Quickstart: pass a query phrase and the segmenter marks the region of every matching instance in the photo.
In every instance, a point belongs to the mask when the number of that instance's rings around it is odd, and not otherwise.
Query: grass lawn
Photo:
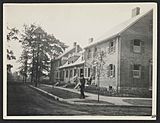
[[[85,106],[79,105],[69,104],[52,99],[49,98],[39,93],[33,89],[30,88],[26,85],[18,83],[16,84],[9,83],[9,85],[7,87],[7,92],[8,90],[7,97],[7,115],[18,116],[38,116],[36,115],[43,116],[41,115],[46,116],[70,116],[75,115],[80,116],[84,115],[95,116],[101,116],[99,115],[106,116],[150,116],[152,111],[152,108],[138,107],[128,107],[100,106],[93,106],[83,105]],[[92,103],[92,100],[88,100],[91,101]],[[77,96],[79,96],[78,93]],[[63,94],[66,95],[68,94]],[[104,102],[99,102],[102,103]]]
[[[131,104],[138,105],[152,105],[152,100],[144,100],[146,101],[142,100],[134,99],[135,100],[128,99],[124,99],[123,101]]]
[[[49,87],[42,85],[40,85],[37,87],[52,94],[61,98],[67,99],[74,98],[79,98],[80,96],[80,94],[75,93],[68,91],[56,88]]]
[[[113,105],[113,104],[108,102],[102,101],[97,102],[99,101],[97,100],[90,100],[87,99],[83,100],[78,100],[73,102],[78,102],[91,103],[97,103],[98,105],[98,103],[102,104]]]

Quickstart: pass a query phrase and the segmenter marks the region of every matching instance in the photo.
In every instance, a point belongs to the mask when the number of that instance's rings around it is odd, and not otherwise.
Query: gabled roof
[[[151,12],[153,9],[150,10],[150,11],[143,13],[140,14],[136,16],[131,18],[124,22],[116,26],[107,32],[103,38],[96,40],[89,44],[85,47],[83,48],[87,48],[93,46],[97,44],[105,41],[112,38],[117,36],[121,34],[120,33],[124,32],[124,31],[130,27],[143,17]]]
[[[75,66],[83,64],[83,63],[86,61],[82,60],[82,55],[73,63],[68,64],[68,60],[63,66],[58,67],[61,68],[59,69],[63,68]]]
[[[57,59],[59,59],[68,53],[72,50],[74,49],[74,47],[70,47],[65,51],[63,52],[65,53],[63,53],[56,58]]]

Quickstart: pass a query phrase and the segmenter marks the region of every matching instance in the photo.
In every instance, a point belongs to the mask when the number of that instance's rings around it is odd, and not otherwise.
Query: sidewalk
[[[139,98],[123,97],[118,97],[104,96],[100,95],[99,98],[100,102],[97,101],[98,97],[98,95],[86,92],[85,93],[86,97],[85,99],[81,99],[78,97],[68,98],[64,97],[66,98],[61,98],[52,94],[47,90],[47,91],[42,88],[43,89],[39,88],[36,88],[32,86],[29,86],[37,90],[47,94],[51,96],[57,100],[66,102],[71,104],[88,105],[93,105],[97,106],[101,105],[110,106],[132,106],[130,107],[134,106],[147,107],[151,107],[152,105],[151,106],[152,102],[152,99],[150,98]],[[52,85],[41,84],[41,86],[47,87],[49,89],[58,89],[62,91],[64,91],[64,93],[70,92],[75,94],[79,94],[80,92],[76,89],[65,88],[56,86],[53,87]]]

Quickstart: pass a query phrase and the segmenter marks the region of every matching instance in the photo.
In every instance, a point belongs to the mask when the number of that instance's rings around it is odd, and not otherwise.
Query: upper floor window
[[[88,52],[88,58],[91,58],[91,49],[89,49]]]
[[[94,50],[93,56],[94,58],[97,54],[97,47],[95,47]]]
[[[144,52],[144,42],[139,39],[135,39],[131,41],[131,50],[135,53],[140,53]]]
[[[109,42],[109,47],[108,52],[111,53],[115,52],[115,41],[113,40]]]
[[[133,69],[133,78],[140,78],[141,76],[141,66],[138,64],[134,64]]]
[[[140,53],[141,51],[141,41],[137,39],[135,39],[134,42],[133,51],[136,53]]]

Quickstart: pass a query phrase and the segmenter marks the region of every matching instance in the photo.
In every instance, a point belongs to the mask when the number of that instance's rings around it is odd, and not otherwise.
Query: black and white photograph
[[[3,6],[3,92],[3,119],[77,119],[82,120],[84,119],[97,120],[156,120],[157,82],[157,4],[152,2],[138,3],[133,3],[126,3],[24,3],[4,3]]]

